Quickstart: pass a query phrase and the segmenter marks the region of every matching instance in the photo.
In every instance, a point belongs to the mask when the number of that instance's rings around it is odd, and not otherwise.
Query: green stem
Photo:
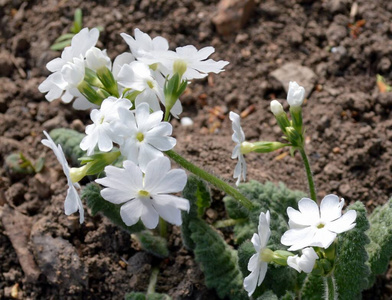
[[[338,299],[338,295],[337,295],[335,279],[334,280],[333,274],[327,277],[324,277],[324,282],[326,291],[325,295],[325,299],[328,300],[333,300]]]
[[[309,188],[310,194],[311,199],[317,202],[316,192],[314,183],[312,171],[311,172],[309,161],[305,151],[304,148],[299,148],[299,151],[303,160],[305,167],[307,178],[309,184]]]
[[[221,220],[214,223],[213,226],[216,228],[222,228],[236,225],[242,223],[248,220],[246,219],[227,219],[225,220]]]
[[[159,218],[159,224],[160,236],[166,239],[167,237],[167,222],[161,218]]]
[[[185,159],[180,155],[172,150],[170,150],[165,152],[169,157],[185,169],[191,172],[201,178],[210,183],[227,194],[235,198],[244,206],[249,210],[253,208],[252,202],[239,192],[239,191],[222,180],[207,172],[201,169]]]
[[[155,293],[155,288],[159,271],[159,268],[157,267],[153,267],[151,274],[149,283],[147,291],[147,295],[149,295]]]

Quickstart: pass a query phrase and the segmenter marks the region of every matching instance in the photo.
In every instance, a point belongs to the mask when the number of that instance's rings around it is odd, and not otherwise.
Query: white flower
[[[254,233],[251,241],[256,251],[256,252],[250,259],[248,263],[248,270],[252,272],[244,279],[244,288],[248,293],[249,297],[253,294],[257,286],[260,286],[265,277],[267,271],[268,263],[271,260],[273,253],[270,249],[266,248],[271,232],[269,227],[270,225],[270,214],[268,210],[266,214],[261,212],[259,219],[258,234]]]
[[[177,225],[182,225],[181,210],[189,211],[189,201],[183,198],[171,195],[169,194],[182,191],[185,186],[187,179],[185,171],[178,169],[171,170],[169,158],[161,157],[151,161],[147,166],[144,176],[142,170],[132,162],[127,160],[123,164],[124,168],[119,168],[111,166],[105,167],[105,172],[107,177],[95,180],[98,183],[107,187],[101,191],[102,198],[110,202],[116,204],[122,204],[120,211],[121,218],[127,226],[134,225],[140,219],[147,228],[152,229],[156,227],[159,220],[159,216],[168,222]]]
[[[114,97],[109,97],[102,102],[101,108],[92,110],[90,116],[93,124],[87,126],[85,131],[87,135],[83,139],[80,144],[80,148],[83,150],[87,150],[87,154],[90,155],[94,152],[94,149],[97,144],[100,151],[107,152],[111,150],[113,146],[113,142],[120,143],[122,140],[120,136],[113,130],[114,125],[119,119],[118,109],[121,107],[129,110],[132,106],[131,102],[127,99],[118,99]]]
[[[129,160],[139,165],[142,171],[145,171],[148,164],[151,160],[163,156],[162,151],[167,151],[173,148],[176,144],[176,139],[170,136],[172,133],[172,127],[170,123],[166,122],[162,122],[163,112],[161,111],[157,111],[150,114],[150,110],[147,103],[142,103],[137,106],[135,112],[135,116],[129,110],[123,109],[119,109],[120,118],[123,120],[123,124],[117,124],[115,131],[121,133],[125,140],[120,145],[121,153]]]
[[[168,51],[169,47],[168,41],[164,37],[158,36],[153,39],[147,34],[136,28],[134,31],[135,38],[125,33],[121,33],[121,35],[125,41],[129,46],[131,51],[135,58],[139,60],[143,57],[148,55],[152,60],[154,56],[153,54],[157,52],[163,52]],[[159,61],[151,62],[152,63],[156,63]]]
[[[69,167],[62,149],[60,145],[57,146],[45,130],[44,133],[47,139],[40,140],[44,145],[52,149],[54,153],[62,167],[67,179],[68,187],[66,198],[64,204],[65,214],[69,215],[78,211],[80,215],[80,223],[84,223],[84,211],[83,206],[77,191],[76,188],[80,188],[79,183],[73,183],[70,177],[70,169]]]
[[[135,107],[144,102],[148,103],[151,109],[156,112],[161,110],[160,102],[165,106],[165,99],[163,87],[164,85],[165,79],[159,72],[151,70],[146,64],[138,61],[135,61],[129,64],[125,64],[118,73],[118,83],[127,88],[140,92],[136,97],[135,102]],[[180,102],[178,99],[175,104],[171,109],[171,113],[176,117],[182,112],[182,107]]]
[[[290,106],[297,107],[301,106],[303,102],[305,94],[305,89],[301,86],[300,86],[295,82],[290,81],[289,84],[289,88],[287,98],[287,100]]]
[[[335,195],[326,195],[323,199],[319,208],[315,201],[307,198],[301,199],[298,204],[299,211],[288,206],[287,213],[290,219],[289,222],[290,229],[284,233],[281,239],[281,243],[287,246],[292,246],[288,249],[291,251],[302,249],[309,246],[327,248],[332,244],[338,234],[349,230],[356,226],[356,210],[349,210],[343,216],[341,212],[344,204],[344,199],[340,199]]]
[[[275,116],[280,115],[282,113],[284,113],[283,106],[276,100],[272,100],[270,104],[270,108],[272,112]]]
[[[219,61],[215,61],[211,59],[206,59],[216,50],[210,46],[198,50],[192,45],[188,45],[183,47],[177,47],[176,52],[170,51],[163,53],[159,56],[159,62],[173,74],[179,71],[182,73],[182,79],[187,80],[198,79],[206,77],[211,72],[217,74],[225,70],[224,68],[229,62],[221,60]]]
[[[110,71],[111,67],[111,61],[106,52],[106,50],[100,50],[99,48],[93,47],[86,52],[86,66],[91,69],[95,71],[96,71],[101,68],[104,67],[108,68]]]
[[[232,136],[232,140],[237,144],[233,150],[231,158],[233,159],[238,158],[237,164],[235,168],[233,178],[237,178],[236,185],[238,186],[242,177],[245,182],[246,176],[247,166],[242,152],[241,151],[241,146],[244,141],[245,143],[245,136],[240,124],[240,116],[234,112],[230,112],[229,117],[232,122],[232,128],[234,132]]]
[[[293,256],[289,256],[287,259],[287,264],[292,268],[293,268],[299,272],[304,271],[302,272],[309,273],[312,271],[315,264],[315,261],[319,258],[318,256],[312,247],[310,247],[302,249],[302,256],[300,257],[297,255]]]
[[[49,102],[61,97],[61,98],[64,103],[69,103],[76,97],[74,107],[93,107],[94,105],[87,100],[84,96],[79,93],[76,87],[78,83],[80,83],[84,76],[84,60],[88,50],[95,46],[99,36],[99,31],[96,29],[88,30],[88,28],[84,28],[72,38],[71,46],[65,48],[62,53],[60,58],[56,58],[49,62],[46,66],[49,71],[53,72],[45,81],[40,84],[39,89],[41,93],[47,93],[45,97]]]

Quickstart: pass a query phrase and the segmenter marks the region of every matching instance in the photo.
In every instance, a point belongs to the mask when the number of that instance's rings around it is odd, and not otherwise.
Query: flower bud
[[[70,177],[72,182],[75,183],[79,182],[82,178],[86,176],[87,168],[88,170],[88,165],[85,165],[79,168],[71,168],[70,171]]]
[[[294,81],[295,82],[290,81],[289,86],[288,94],[287,96],[287,100],[290,106],[292,106],[297,107],[302,105],[304,99],[305,93],[305,89],[301,86],[300,86]]]
[[[69,62],[64,65],[61,70],[62,77],[69,86],[76,87],[83,81],[85,74],[85,69],[83,60],[78,59],[74,57],[74,63]]]
[[[283,113],[284,113],[283,106],[276,100],[272,100],[270,104],[270,108],[272,112],[275,116],[277,116]]]
[[[109,57],[107,56],[106,51],[103,51],[95,47],[89,49],[86,54],[86,63],[87,67],[95,71],[103,67],[111,68],[111,62]]]

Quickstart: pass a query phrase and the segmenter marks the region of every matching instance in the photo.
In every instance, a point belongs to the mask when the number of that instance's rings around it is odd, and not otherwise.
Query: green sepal
[[[300,106],[290,106],[290,112],[292,119],[292,124],[296,131],[301,134],[303,133],[303,124],[302,111],[302,107]]]
[[[78,159],[79,160],[81,165],[87,165],[85,176],[90,175],[94,175],[98,174],[102,172],[106,166],[110,165],[115,161],[121,156],[121,152],[119,150],[115,149],[113,151],[109,152],[104,152],[96,153],[90,156],[85,156]]]
[[[272,152],[287,146],[291,146],[290,144],[277,142],[259,141],[261,142],[256,142],[252,143],[253,145],[253,147],[252,152],[261,153],[267,153]]]
[[[169,251],[167,245],[167,240],[164,238],[160,236],[155,235],[149,230],[143,230],[143,231],[136,233],[135,234],[135,235],[141,246],[143,250],[156,256],[160,258],[165,258],[169,256]]]
[[[102,83],[106,91],[110,93],[113,96],[118,98],[119,96],[117,82],[114,78],[114,77],[111,71],[106,67],[101,67],[103,68],[98,69],[96,73],[99,79]]]
[[[78,85],[78,89],[80,93],[86,97],[88,101],[99,106],[100,106],[102,102],[106,97],[96,91],[93,86],[88,83],[85,80]]]
[[[279,115],[274,115],[276,119],[279,126],[284,134],[286,134],[286,128],[290,126],[291,126],[291,124],[285,112],[284,111],[278,114]]]
[[[94,87],[101,88],[105,87],[98,77],[96,72],[93,70],[89,68],[85,67],[85,72],[84,81],[85,81],[90,85]]]
[[[94,183],[90,183],[82,190],[81,198],[86,200],[87,205],[91,210],[92,217],[98,213],[102,213],[106,217],[113,223],[129,233],[134,233],[139,232],[145,229],[145,228],[140,220],[134,225],[128,226],[123,222],[121,217],[120,212],[121,205],[117,205],[109,202],[104,199],[100,194],[101,189],[98,185]]]

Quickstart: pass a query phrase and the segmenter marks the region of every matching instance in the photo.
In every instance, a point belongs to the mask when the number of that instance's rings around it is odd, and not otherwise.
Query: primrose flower
[[[302,256],[300,257],[297,255],[293,256],[289,256],[287,259],[287,264],[292,268],[293,268],[299,272],[304,271],[302,272],[309,273],[312,271],[315,264],[315,261],[319,258],[318,256],[312,247],[310,247],[302,249]]]
[[[230,112],[229,117],[232,122],[232,128],[234,132],[232,136],[232,140],[237,144],[233,150],[231,158],[233,159],[238,158],[237,164],[235,168],[233,178],[237,178],[236,185],[238,186],[242,177],[245,182],[246,176],[247,166],[243,155],[242,146],[245,142],[245,135],[241,127],[240,122],[240,116],[234,112]]]
[[[115,130],[121,134],[124,138],[124,140],[120,145],[121,152],[127,159],[132,161],[140,167],[142,171],[145,171],[149,162],[154,159],[163,156],[162,151],[167,151],[173,148],[176,144],[176,139],[170,136],[172,133],[172,127],[170,123],[166,122],[162,122],[163,112],[161,111],[157,111],[150,114],[150,110],[147,103],[141,103],[136,108],[135,115],[130,111],[126,109],[119,109],[120,120],[123,120],[123,124],[117,126]]]
[[[125,41],[129,46],[131,51],[135,58],[139,60],[145,56],[149,56],[150,58],[154,58],[154,52],[163,52],[168,51],[169,47],[168,41],[164,37],[158,36],[153,39],[147,34],[136,28],[134,31],[135,38],[125,33],[121,33],[121,35]],[[156,63],[159,61],[154,62]]]
[[[83,80],[84,76],[85,60],[87,51],[96,45],[99,35],[99,31],[96,29],[88,30],[88,28],[84,28],[72,38],[71,46],[65,48],[62,53],[60,58],[55,58],[46,65],[47,69],[52,72],[45,81],[40,84],[39,89],[41,93],[47,93],[45,97],[49,102],[61,97],[61,98],[64,103],[69,103],[76,97],[75,101],[73,106],[76,108],[89,106],[93,108],[93,104],[89,102],[83,95],[78,92],[77,85]]]
[[[127,160],[123,163],[124,168],[119,168],[111,166],[105,167],[106,178],[97,179],[96,182],[106,187],[101,192],[102,197],[109,202],[116,204],[122,204],[120,211],[121,218],[127,226],[135,225],[140,219],[148,229],[154,229],[158,224],[159,220],[159,216],[168,222],[177,225],[182,225],[181,210],[189,211],[190,206],[188,200],[177,196],[170,195],[170,193],[176,193],[182,191],[187,181],[187,177],[184,170],[177,169],[171,170],[170,160],[165,157],[159,157],[149,162],[143,175],[142,170],[135,164],[131,161]]]
[[[84,223],[84,211],[82,203],[77,191],[76,188],[80,188],[79,184],[72,182],[70,175],[70,169],[62,149],[60,145],[56,145],[52,139],[46,131],[44,131],[44,135],[48,138],[41,140],[42,144],[52,149],[54,153],[62,167],[67,179],[68,187],[66,198],[64,204],[65,214],[69,215],[78,211],[80,216],[80,223]]]
[[[122,141],[121,137],[117,133],[113,131],[113,126],[119,119],[118,109],[121,107],[128,110],[132,107],[132,103],[127,99],[118,99],[114,97],[109,97],[102,102],[101,108],[92,110],[90,116],[93,124],[87,126],[85,131],[86,135],[80,143],[80,148],[83,150],[87,150],[87,155],[91,155],[94,151],[94,149],[97,144],[100,151],[107,152],[111,150],[113,146],[113,142],[118,143]]]
[[[287,98],[287,100],[290,106],[294,107],[298,107],[302,105],[305,95],[305,89],[301,86],[300,86],[294,81],[295,82],[290,81],[289,84],[289,88]]]
[[[343,216],[341,212],[344,205],[344,199],[340,199],[335,195],[326,195],[323,199],[319,208],[315,201],[307,198],[303,198],[298,202],[299,211],[288,206],[287,213],[290,219],[289,222],[290,229],[284,233],[281,239],[281,244],[288,246],[292,246],[287,250],[292,251],[302,249],[309,246],[327,248],[332,244],[338,234],[349,230],[356,226],[356,210],[349,210]]]
[[[249,297],[253,294],[257,286],[260,286],[265,277],[267,271],[268,263],[272,260],[273,254],[272,250],[267,248],[267,244],[270,237],[271,232],[269,227],[270,225],[270,214],[268,210],[265,214],[262,211],[259,217],[258,234],[255,232],[251,240],[256,252],[250,259],[248,263],[248,270],[252,272],[244,279],[244,288],[248,293]]]
[[[188,45],[183,47],[177,47],[175,52],[169,51],[159,56],[159,61],[164,67],[168,69],[171,74],[177,73],[181,74],[183,80],[188,80],[204,78],[211,72],[217,74],[223,71],[225,66],[229,64],[229,62],[221,60],[219,61],[215,61],[211,59],[207,59],[211,54],[215,52],[214,48],[210,46],[198,50],[192,45]]]

